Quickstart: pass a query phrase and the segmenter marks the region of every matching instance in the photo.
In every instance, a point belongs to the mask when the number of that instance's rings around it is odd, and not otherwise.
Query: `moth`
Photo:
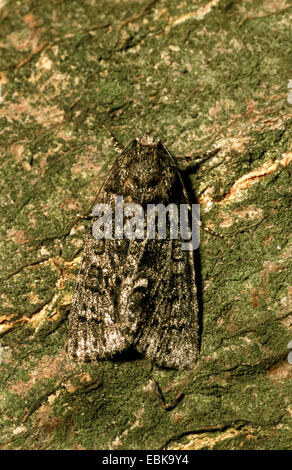
[[[135,350],[162,367],[177,369],[186,369],[193,366],[199,356],[199,328],[194,249],[183,249],[184,241],[181,227],[173,237],[169,216],[167,217],[163,238],[159,236],[159,224],[156,219],[152,236],[146,237],[146,219],[140,228],[140,236],[135,238],[123,236],[123,228],[119,225],[114,232],[113,227],[120,218],[116,207],[117,197],[123,200],[123,204],[142,208],[145,214],[158,205],[170,207],[191,207],[183,178],[177,162],[160,140],[145,135],[135,139],[117,157],[97,197],[97,202],[101,207],[110,208],[112,213],[111,228],[114,236],[96,237],[95,226],[102,215],[95,213],[85,245],[69,317],[67,349],[70,357],[82,361],[89,361],[113,358],[129,350]],[[187,226],[191,228],[191,219],[187,218]],[[132,230],[138,229],[132,224]]]

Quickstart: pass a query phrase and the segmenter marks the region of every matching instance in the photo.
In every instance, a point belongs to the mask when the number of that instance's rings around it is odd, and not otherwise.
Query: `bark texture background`
[[[288,343],[292,339],[291,288],[291,217],[292,105],[288,101],[288,82],[292,77],[292,0],[243,0],[179,1],[153,0],[19,1],[0,0],[0,79],[1,89],[0,122],[1,241],[0,328],[1,360],[0,371],[0,444],[5,449],[291,449],[292,435],[292,366],[288,361]],[[201,205],[201,217],[205,225],[223,235],[223,239],[201,232],[200,269],[202,293],[201,356],[193,370],[180,372],[154,369],[153,374],[165,392],[168,402],[182,391],[185,397],[172,411],[166,412],[149,386],[149,365],[143,358],[83,365],[72,363],[66,356],[67,319],[86,232],[89,222],[87,218],[102,178],[97,172],[116,156],[113,144],[102,125],[109,127],[124,146],[146,130],[161,138],[175,155],[194,155],[219,147],[218,153],[200,165],[191,177],[195,194]]]

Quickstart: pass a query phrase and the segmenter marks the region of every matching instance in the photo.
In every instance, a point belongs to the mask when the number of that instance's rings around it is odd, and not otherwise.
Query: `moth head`
[[[175,167],[171,160],[168,152],[160,140],[153,138],[151,135],[147,134],[133,141],[129,150],[129,157],[125,173],[124,186],[124,192],[129,192],[135,202],[144,205],[150,203],[159,203],[167,202],[169,198],[171,189],[176,179],[176,172]]]
[[[159,140],[154,138],[151,134],[147,133],[142,136],[143,137],[137,138],[134,140],[136,142],[146,146],[153,146],[157,145],[160,141]]]
[[[178,172],[173,159],[161,141],[146,133],[142,137],[134,139],[128,147],[119,155],[114,164],[105,186],[105,193],[125,197],[125,202],[136,203],[145,206],[152,203],[168,203],[173,195],[177,190],[176,186],[179,182]]]

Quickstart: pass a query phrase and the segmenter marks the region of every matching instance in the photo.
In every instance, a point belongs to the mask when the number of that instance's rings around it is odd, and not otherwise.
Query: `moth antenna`
[[[113,145],[118,153],[121,153],[124,149],[124,148],[117,139],[110,129],[109,130],[105,124],[102,125],[102,126],[105,130],[111,139],[113,143]]]

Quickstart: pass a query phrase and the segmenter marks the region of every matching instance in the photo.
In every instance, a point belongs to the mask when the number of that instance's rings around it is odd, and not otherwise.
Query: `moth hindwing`
[[[164,238],[159,237],[157,219],[154,225],[154,237],[145,236],[147,211],[158,205],[189,205],[182,177],[176,165],[176,161],[161,142],[147,135],[139,139],[135,139],[117,158],[98,196],[98,204],[111,209],[112,218],[111,227],[113,236],[96,237],[94,226],[100,218],[95,214],[91,231],[88,235],[78,276],[69,319],[68,353],[74,359],[86,361],[110,358],[132,348],[153,360],[160,366],[179,369],[189,368],[196,362],[199,352],[198,309],[193,250],[182,249],[183,242],[180,229],[176,238],[171,235],[171,228],[168,217],[166,225]],[[144,237],[136,238],[126,237],[114,227],[120,218],[116,208],[117,196],[124,206],[131,204],[139,205],[144,211]],[[129,216],[123,227],[125,231]],[[138,228],[132,224],[131,229]]]

